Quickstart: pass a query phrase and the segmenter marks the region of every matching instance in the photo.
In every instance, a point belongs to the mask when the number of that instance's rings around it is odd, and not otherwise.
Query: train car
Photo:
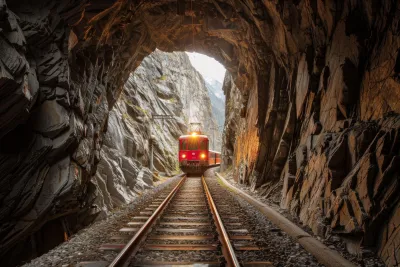
[[[208,155],[209,155],[208,157],[208,161],[209,165],[213,165],[220,164],[221,159],[220,156],[221,156],[220,152],[214,151],[209,150]]]
[[[188,135],[184,135],[179,137],[179,164],[182,171],[189,174],[202,174],[208,168],[212,165],[219,164],[220,160],[220,153],[215,151],[209,151],[209,138],[205,135],[194,132]]]

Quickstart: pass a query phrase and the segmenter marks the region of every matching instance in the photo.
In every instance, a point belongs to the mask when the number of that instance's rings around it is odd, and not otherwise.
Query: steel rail
[[[221,243],[222,243],[223,253],[225,258],[227,262],[227,266],[235,267],[239,267],[240,265],[235,253],[227,232],[224,226],[215,204],[208,187],[206,182],[204,176],[202,176],[202,181],[203,185],[209,205],[211,209],[217,229]]]
[[[183,184],[186,179],[185,175],[180,181],[154,212],[138,231],[117,256],[110,264],[109,267],[115,267],[128,266],[130,263],[130,261],[134,255],[138,250],[141,243],[144,239],[152,227],[163,211],[179,189]]]

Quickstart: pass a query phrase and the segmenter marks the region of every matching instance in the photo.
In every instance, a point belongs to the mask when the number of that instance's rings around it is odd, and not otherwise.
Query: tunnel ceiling
[[[157,48],[166,51],[196,51],[214,57],[226,67],[234,81],[226,92],[237,92],[235,107],[239,111],[234,132],[227,127],[226,145],[230,147],[237,179],[268,194],[275,190],[282,191],[282,204],[321,236],[334,229],[343,234],[357,235],[357,242],[376,246],[388,265],[392,263],[391,252],[400,237],[397,230],[382,227],[378,232],[383,235],[379,244],[376,237],[366,233],[384,221],[395,220],[399,201],[399,189],[396,183],[395,152],[398,142],[399,86],[400,10],[398,1],[328,1],[316,0],[252,1],[248,0],[204,1],[111,1],[51,0],[33,4],[27,0],[0,1],[0,65],[1,71],[0,96],[0,170],[2,174],[0,197],[0,250],[3,256],[14,247],[24,249],[23,243],[35,232],[44,231],[42,226],[48,221],[75,215],[77,229],[86,223],[96,211],[90,209],[92,198],[90,182],[99,161],[103,134],[107,129],[108,113],[115,103],[129,74],[139,65],[142,59]],[[360,172],[369,177],[353,181]],[[390,191],[383,184],[392,184]]]
[[[215,1],[149,1],[119,1],[106,9],[100,12],[96,4],[92,4],[86,7],[82,16],[69,18],[72,28],[74,39],[76,34],[78,41],[73,51],[79,52],[83,48],[91,47],[107,51],[112,51],[114,56],[111,60],[118,62],[118,71],[123,75],[135,68],[143,58],[156,48],[165,51],[195,51],[206,54],[215,58],[223,64],[233,76],[238,86],[244,90],[248,90],[256,83],[255,70],[265,71],[267,62],[271,62],[269,56],[276,52],[281,64],[287,61],[288,52],[284,44],[280,44],[274,40],[284,41],[284,33],[279,33],[283,26],[279,20],[275,22],[267,17],[278,16],[275,10],[269,15],[261,2],[248,1],[248,3]],[[108,66],[107,58],[104,63]]]

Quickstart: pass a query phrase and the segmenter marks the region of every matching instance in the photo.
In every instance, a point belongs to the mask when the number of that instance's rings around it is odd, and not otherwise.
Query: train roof
[[[179,140],[184,139],[186,139],[190,137],[203,138],[209,139],[208,138],[208,136],[204,135],[193,135],[195,136],[191,135],[183,135],[179,137]]]

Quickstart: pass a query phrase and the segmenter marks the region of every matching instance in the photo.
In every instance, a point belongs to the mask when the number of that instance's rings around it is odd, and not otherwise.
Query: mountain
[[[205,77],[206,85],[207,87],[212,93],[213,94],[224,102],[225,102],[225,96],[222,89],[223,85],[220,81],[214,79],[209,77]]]
[[[225,96],[222,90],[222,83],[214,79],[210,78],[205,78],[205,82],[211,102],[212,110],[214,115],[216,119],[221,133],[223,128],[225,120]]]

